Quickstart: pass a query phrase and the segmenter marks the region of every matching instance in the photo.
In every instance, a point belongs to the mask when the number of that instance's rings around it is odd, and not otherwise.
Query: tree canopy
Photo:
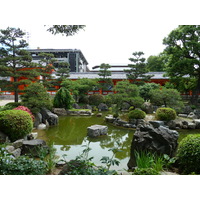
[[[28,46],[28,45],[24,39],[23,38],[25,34],[21,29],[17,28],[12,28],[8,27],[8,28],[4,30],[0,29],[0,43],[2,46],[0,49],[0,76],[6,78],[2,80],[1,79],[0,84],[1,88],[5,88],[5,90],[12,92],[14,92],[15,100],[15,102],[18,102],[18,94],[20,91],[19,85],[26,85],[31,83],[39,74],[32,67],[36,67],[36,63],[32,63],[32,58],[29,53],[29,52],[24,49]],[[9,80],[11,76],[13,80]],[[25,77],[22,80],[21,77]]]
[[[159,56],[154,56],[152,55],[148,57],[147,62],[147,67],[148,71],[155,72],[160,72],[164,71],[165,64],[164,60],[165,62],[165,57],[161,54],[157,55]]]
[[[103,91],[104,90],[110,90],[113,85],[112,79],[108,77],[112,76],[111,75],[111,71],[109,71],[109,67],[110,68],[112,67],[108,64],[103,63],[100,65],[100,69],[98,75],[100,76],[99,80],[99,84]]]
[[[79,32],[80,30],[84,30],[85,26],[86,25],[53,25],[49,27],[48,27],[47,31],[48,31],[53,34],[55,35],[57,34],[61,34],[67,36],[72,36]]]
[[[167,74],[171,79],[171,80],[177,84],[179,84],[180,80],[181,80],[183,85],[184,80],[188,81],[188,76],[190,79],[197,80],[192,82],[195,83],[195,88],[194,85],[193,85],[194,93],[194,94],[198,94],[200,91],[200,25],[180,25],[179,27],[170,32],[170,33],[165,39],[164,37],[163,44],[167,46],[166,47],[164,51],[168,58],[166,65],[166,68]]]
[[[130,61],[134,63],[133,64],[129,64],[130,69],[124,70],[126,74],[127,78],[128,79],[132,81],[132,83],[136,84],[140,84],[145,82],[143,81],[149,81],[152,76],[145,74],[148,72],[146,63],[145,62],[146,59],[143,57],[144,53],[140,51],[139,52],[135,52],[131,55],[133,55],[133,58],[129,58]],[[142,81],[137,81],[138,78],[142,79],[140,80]]]

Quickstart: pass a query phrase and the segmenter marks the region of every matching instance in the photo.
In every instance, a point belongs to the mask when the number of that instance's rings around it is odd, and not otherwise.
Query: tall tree
[[[180,26],[172,31],[171,32],[166,38],[164,38],[163,42],[166,46],[164,53],[168,56],[168,60],[166,68],[167,72],[167,75],[175,81],[179,79],[180,80],[184,81],[184,79],[188,80],[187,76],[188,76],[192,79],[196,79],[196,84],[193,91],[194,97],[195,97],[193,103],[195,103],[200,92],[200,25],[180,25]]]
[[[53,54],[49,53],[40,53],[38,56],[42,58],[40,59],[38,65],[38,69],[37,69],[40,74],[41,78],[42,77],[41,81],[44,86],[48,88],[51,87],[51,82],[50,82],[52,78],[52,72],[54,69],[54,64],[56,61],[56,59],[55,59]]]
[[[59,67],[55,69],[56,72],[55,73],[57,78],[56,79],[54,85],[58,85],[60,87],[62,83],[62,81],[63,81],[70,76],[69,74],[70,70],[69,67],[69,63],[65,62],[60,62],[59,65]]]
[[[129,64],[130,69],[124,70],[126,74],[127,78],[128,79],[132,81],[132,83],[137,84],[141,84],[145,82],[143,81],[149,81],[152,76],[145,74],[148,72],[146,63],[145,62],[146,59],[142,57],[145,54],[142,52],[135,52],[131,55],[133,55],[133,58],[129,58],[130,61],[134,63],[133,64]],[[136,80],[138,79],[141,79],[141,81]]]
[[[18,102],[18,94],[20,91],[19,86],[22,85],[27,85],[39,75],[32,67],[35,67],[35,64],[30,61],[32,61],[32,57],[30,55],[25,49],[28,45],[24,39],[23,38],[25,34],[23,31],[18,28],[12,28],[8,27],[8,28],[4,30],[0,29],[0,43],[2,46],[0,49],[0,77],[8,78],[5,80],[1,80],[0,83],[1,87],[5,88],[7,91],[14,92],[15,100],[15,102]],[[11,76],[13,80],[8,79],[10,78]],[[23,79],[20,78],[23,77]]]
[[[51,26],[46,30],[55,35],[57,34],[61,34],[67,36],[72,36],[79,32],[80,30],[84,30],[85,26],[86,25],[53,25]]]
[[[113,79],[109,78],[111,75],[111,71],[108,70],[112,67],[108,64],[103,63],[100,65],[100,69],[98,75],[100,76],[99,80],[99,84],[103,91],[104,90],[109,90],[111,89],[113,85],[112,80]]]
[[[152,55],[148,57],[147,62],[147,67],[148,71],[153,72],[162,72],[164,71],[165,63],[165,57],[161,54],[157,55],[159,56],[154,56]]]

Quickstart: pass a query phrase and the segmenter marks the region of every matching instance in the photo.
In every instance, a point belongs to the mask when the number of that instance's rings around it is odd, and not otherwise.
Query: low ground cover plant
[[[47,166],[45,162],[41,160],[36,160],[32,158],[30,158],[26,156],[21,156],[17,158],[15,158],[10,154],[7,152],[4,145],[1,145],[0,148],[0,175],[42,175],[46,174],[47,170]]]

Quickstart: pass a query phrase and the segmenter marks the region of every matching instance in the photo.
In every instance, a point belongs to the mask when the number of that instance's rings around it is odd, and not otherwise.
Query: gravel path
[[[6,104],[10,102],[14,102],[14,100],[0,100],[0,106],[4,106]]]

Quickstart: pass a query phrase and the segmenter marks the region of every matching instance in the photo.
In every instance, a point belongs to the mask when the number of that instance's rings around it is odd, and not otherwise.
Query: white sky
[[[89,64],[88,66],[90,69],[94,66],[102,63],[115,64],[117,65],[130,63],[129,58],[132,57],[132,53],[136,51],[143,51],[145,54],[145,58],[147,58],[151,55],[158,55],[164,49],[164,45],[162,43],[163,38],[167,36],[170,32],[179,25],[167,25],[159,23],[155,24],[140,24],[142,25],[134,24],[106,24],[106,23],[102,25],[96,24],[86,24],[85,31],[81,30],[78,34],[68,37],[60,35],[53,35],[45,30],[47,28],[42,25],[19,25],[18,27],[29,32],[30,33],[29,42],[29,48],[56,48],[75,49],[80,49],[85,57]]]
[[[80,49],[88,61],[90,70],[94,66],[102,63],[115,64],[127,64],[132,53],[136,51],[143,51],[146,57],[159,54],[164,48],[162,41],[171,31],[179,25],[194,24],[199,24],[199,0],[122,0],[58,0],[54,1],[40,0],[29,1],[25,0],[7,0],[1,2],[0,19],[0,29],[8,26],[15,27],[27,27],[27,30],[31,32],[30,45],[31,48],[75,48]],[[110,177],[104,177],[100,182],[100,177],[95,176],[87,177],[91,181],[85,184],[85,179],[78,180],[74,177],[67,177],[68,181],[62,182],[61,178],[51,181],[46,179],[44,184],[44,177],[37,181],[37,192],[31,195],[37,198],[38,192],[43,192],[41,197],[55,199],[63,198],[63,193],[58,191],[62,191],[69,187],[68,196],[76,194],[76,198],[83,198],[87,191],[89,184],[90,190],[90,195],[86,195],[88,199],[93,199],[96,194],[91,192],[104,185],[103,194],[106,194],[107,199],[125,199],[130,197],[134,188],[137,192],[136,196],[143,199],[160,199],[160,194],[156,195],[154,190],[164,192],[163,199],[169,199],[174,195],[182,199],[196,199],[198,196],[198,183],[194,181],[195,175],[192,180],[189,185],[185,184],[189,177],[181,177],[177,180],[177,176],[173,176],[166,180],[167,176],[162,176],[153,177],[154,180],[139,176],[134,176],[134,182],[132,176],[125,176],[117,177],[117,181]],[[43,24],[79,24],[86,25],[85,31],[81,31],[75,36],[66,38],[59,36],[54,36],[44,31]],[[16,194],[20,189],[17,187],[12,188],[13,192],[11,194],[9,186],[3,188],[5,194],[9,194],[11,198],[16,198]],[[22,182],[24,191],[29,192],[32,185],[28,184],[24,185],[24,182],[30,182],[30,177],[26,176]],[[13,182],[13,176],[9,177],[1,177],[5,179],[1,182],[8,186],[4,183],[10,178],[8,183]],[[170,192],[164,191],[170,186]],[[19,182],[18,177],[14,181]],[[55,182],[60,184],[51,184]],[[31,178],[31,183],[34,183]],[[90,184],[91,182],[96,184]],[[179,179],[184,178],[184,180]]]
[[[35,1],[29,4],[25,0],[13,1],[12,11],[15,12],[16,6],[25,5],[29,9],[23,9],[23,12],[17,12],[14,17],[10,18],[4,17],[8,15],[7,10],[2,9],[0,19],[4,19],[0,25],[0,28],[10,26],[18,27],[27,30],[30,34],[29,44],[31,48],[53,48],[80,49],[88,62],[90,70],[93,66],[105,63],[118,65],[130,63],[129,59],[134,51],[144,51],[146,60],[151,55],[158,55],[165,47],[162,43],[163,39],[175,28],[182,24],[191,24],[190,18],[197,24],[199,19],[198,12],[197,0],[190,0],[190,4],[185,0],[174,0],[162,1],[154,0],[150,1],[144,0],[137,1],[131,0],[126,0],[122,1],[116,0],[106,0],[96,1],[88,0],[82,1],[78,0],[74,0],[69,3],[61,0],[57,0],[55,5],[48,1],[48,8],[45,1]],[[53,35],[45,30],[44,24],[81,24],[86,25],[85,31],[81,31],[74,36],[67,37],[59,35]],[[6,1],[8,3],[3,3],[9,7],[10,3]]]

